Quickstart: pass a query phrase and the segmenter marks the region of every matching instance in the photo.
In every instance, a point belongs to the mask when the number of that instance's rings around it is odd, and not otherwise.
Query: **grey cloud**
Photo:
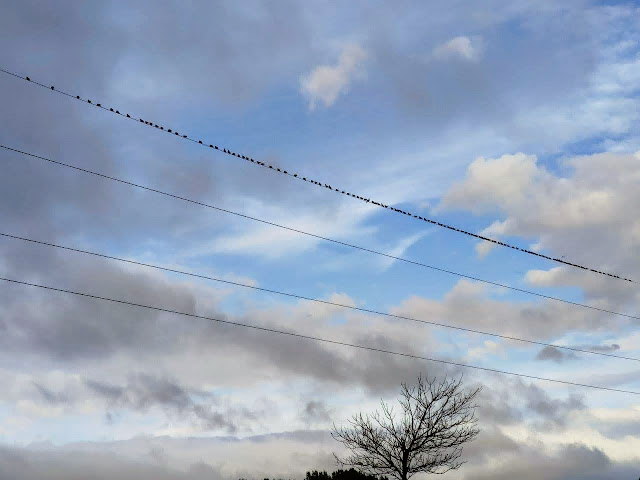
[[[594,426],[600,434],[612,439],[619,440],[626,437],[637,438],[640,434],[640,419],[609,420],[592,419],[592,420]]]
[[[70,444],[60,447],[43,445],[26,447],[0,446],[0,478],[27,480],[38,480],[45,478],[55,480],[66,480],[72,478],[93,478],[97,480],[110,480],[114,478],[129,480],[234,480],[240,478],[263,478],[268,475],[274,478],[303,478],[307,468],[331,469],[335,465],[327,442],[332,441],[328,432],[312,431],[298,431],[238,439],[234,437],[217,437],[180,439],[168,437],[140,437],[126,441]],[[269,453],[277,462],[269,461],[269,471],[253,466],[246,460],[254,455]],[[277,461],[282,453],[287,457],[308,463],[308,465],[286,465]],[[242,453],[235,451],[241,449]]]
[[[302,11],[295,2],[281,2],[275,5],[253,2],[240,5],[232,4],[198,5],[197,12],[180,3],[166,4],[161,9],[154,2],[144,2],[123,8],[119,5],[75,5],[71,2],[61,2],[53,6],[43,6],[35,2],[24,2],[7,11],[3,23],[4,44],[19,45],[19,49],[7,50],[9,61],[13,60],[35,75],[50,72],[50,64],[57,64],[56,78],[61,82],[78,84],[79,78],[98,86],[105,93],[126,93],[127,88],[145,97],[172,94],[171,86],[185,86],[180,94],[211,88],[219,101],[236,101],[255,94],[290,71],[291,58],[298,58],[309,50],[310,33]],[[217,18],[216,27],[212,28],[210,18]],[[288,19],[287,28],[282,28],[282,18]]]
[[[63,405],[68,403],[70,399],[68,395],[63,392],[54,392],[46,387],[35,382],[32,383],[40,395],[48,404],[53,405]]]
[[[485,462],[489,462],[493,459],[500,457],[506,454],[516,454],[522,449],[522,445],[503,433],[498,427],[485,423],[483,428],[481,428],[477,439],[464,447],[464,457],[472,464],[481,464]],[[483,416],[480,421],[483,421]]]
[[[592,345],[586,344],[588,345],[581,345],[576,348],[586,349],[606,353],[614,352],[620,349],[620,345],[616,344],[606,345]]]
[[[97,480],[109,480],[116,478],[127,480],[219,480],[223,478],[220,473],[215,467],[199,462],[195,462],[183,470],[127,458],[127,457],[96,451],[86,454],[70,451],[61,454],[54,452],[36,452],[8,447],[0,447],[0,477],[9,479],[34,480],[45,478],[53,480],[66,480],[72,478],[93,478]]]
[[[494,377],[491,382],[486,382],[478,397],[478,416],[481,428],[494,428],[504,425],[510,425],[525,424],[534,429],[562,429],[568,425],[571,413],[587,410],[587,406],[582,396],[572,392],[565,398],[552,397],[544,389],[533,383],[498,377]]]
[[[561,363],[578,358],[576,354],[570,351],[562,350],[548,345],[539,351],[536,356],[536,360],[549,360],[557,363]],[[620,349],[619,344],[603,345],[593,345],[586,344],[582,345],[578,345],[571,347],[583,350],[607,353],[614,352]]]
[[[420,372],[434,374],[452,370],[416,359],[396,358],[380,353],[363,351],[234,327],[137,308],[46,292],[20,286],[10,286],[1,290],[4,334],[0,340],[5,356],[21,355],[34,361],[53,361],[68,368],[86,362],[104,361],[120,353],[148,359],[158,355],[221,352],[243,352],[243,356],[257,360],[257,368],[277,367],[283,374],[305,376],[321,381],[328,380],[339,385],[358,384],[378,392],[397,388],[400,381],[410,381]],[[172,279],[140,269],[127,270],[111,263],[79,257],[75,264],[68,264],[62,254],[46,258],[48,272],[46,282],[86,292],[193,313],[198,313],[224,319],[226,315],[209,307],[200,306],[198,298],[204,293],[211,296],[211,291],[201,290],[195,285],[179,283]],[[352,340],[356,343],[398,351],[419,351],[419,338],[414,336],[409,339],[405,332],[404,337],[383,335],[355,335]],[[288,330],[287,321],[274,312],[257,312],[237,320]],[[122,396],[121,385],[93,384],[94,389],[105,398]],[[39,281],[38,266],[33,264],[32,279]],[[23,247],[26,257],[30,251]]]
[[[59,479],[92,477],[98,480],[116,478],[127,480],[134,479],[189,480],[253,478],[272,477],[303,478],[305,470],[317,468],[335,468],[330,459],[330,451],[336,449],[328,432],[301,431],[239,439],[231,437],[180,439],[165,437],[149,437],[117,442],[74,444],[60,446],[0,447],[0,477],[28,480],[44,478]],[[479,480],[520,478],[524,480],[543,478],[552,480],[618,478],[635,478],[640,467],[638,462],[616,462],[600,450],[578,443],[560,445],[554,453],[547,453],[543,446],[535,442],[516,442],[498,429],[484,429],[478,439],[465,448],[465,459],[469,461],[461,470],[450,474],[453,479]],[[246,459],[250,456],[260,457],[269,454],[271,471],[265,472],[262,466],[247,465]],[[295,466],[285,461],[294,459]],[[241,450],[241,454],[229,454]]]
[[[568,360],[572,360],[578,357],[572,352],[567,352],[554,347],[547,346],[540,350],[536,356],[536,360],[550,360],[557,363],[561,363]]]
[[[509,425],[521,422],[523,418],[523,413],[515,406],[516,400],[515,395],[508,389],[497,388],[488,384],[479,393],[477,402],[478,406],[478,417],[481,424],[486,426],[495,425]]]
[[[186,386],[165,376],[139,373],[130,375],[126,383],[120,384],[113,384],[90,378],[84,378],[81,383],[68,381],[64,389],[55,389],[33,382],[36,393],[34,401],[53,406],[62,406],[71,411],[82,402],[89,403],[99,408],[105,408],[105,422],[110,425],[118,423],[122,413],[146,413],[152,410],[161,411],[169,420],[187,423],[202,431],[222,431],[228,433],[236,433],[241,426],[245,431],[252,431],[264,416],[269,413],[265,410],[252,410],[240,404],[230,405],[223,404],[219,398],[210,392]]]
[[[501,464],[495,467],[475,468],[463,477],[467,480],[504,480],[517,478],[524,480],[544,478],[551,480],[594,480],[604,478],[635,478],[638,473],[638,464],[618,462],[613,462],[602,450],[577,443],[563,446],[556,454],[545,454],[531,447],[525,447],[517,455],[513,454],[503,458]]]
[[[305,403],[303,408],[300,413],[300,417],[305,424],[310,425],[318,423],[322,424],[331,421],[331,414],[325,402],[321,400],[310,400]]]
[[[171,380],[145,374],[139,374],[131,377],[126,385],[118,386],[107,384],[98,380],[86,379],[85,384],[94,394],[104,397],[110,410],[124,410],[145,412],[154,407],[162,408],[169,413],[184,417],[190,417],[202,430],[214,430],[223,429],[231,433],[237,431],[236,420],[245,421],[255,420],[255,414],[246,409],[228,409],[221,412],[216,398],[210,393],[192,389],[188,389]]]
[[[36,290],[32,287],[8,285],[0,289],[0,296],[3,300],[3,313],[5,334],[0,341],[6,354],[17,352],[39,356],[44,355],[55,360],[68,363],[76,359],[100,359],[119,351],[145,350],[171,352],[177,348],[177,342],[185,333],[180,319],[153,311]],[[44,283],[54,283],[59,286],[152,305],[170,307],[190,313],[195,313],[196,301],[192,288],[142,271],[127,271],[107,262],[93,263],[83,258],[78,258],[75,264],[69,264],[60,256],[54,256],[48,263],[51,269]],[[38,280],[42,277],[34,272],[30,276],[23,270],[18,278]],[[190,327],[196,331],[201,323],[193,322]]]
[[[531,384],[523,388],[526,401],[526,408],[530,411],[534,413],[542,420],[544,425],[550,425],[556,427],[564,427],[568,420],[568,415],[575,411],[587,409],[582,396],[575,394],[571,394],[565,399],[556,399],[552,398],[542,389],[535,385]]]
[[[96,380],[88,379],[85,382],[88,388],[117,405],[125,405],[136,410],[144,410],[154,405],[159,405],[171,407],[181,410],[190,405],[189,395],[185,389],[176,383],[165,378],[160,378],[145,374],[133,375],[125,386],[116,386],[104,383]]]

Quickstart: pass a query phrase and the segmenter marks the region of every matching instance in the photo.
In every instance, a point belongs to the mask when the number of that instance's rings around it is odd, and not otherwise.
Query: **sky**
[[[63,90],[368,198],[527,249],[640,281],[640,6],[632,2],[552,1],[238,2],[26,2],[5,3],[0,16],[0,67]],[[328,432],[357,412],[373,412],[381,399],[394,401],[401,385],[420,374],[437,377],[463,375],[467,387],[483,386],[478,405],[480,436],[463,451],[464,467],[443,477],[453,480],[637,478],[640,474],[640,396],[539,381],[308,341],[14,284],[1,284],[0,299],[0,479],[164,479],[168,480],[302,478],[308,469],[336,469],[333,454],[343,452]],[[548,299],[403,262],[108,181],[3,149],[0,153],[0,232],[371,310],[582,349],[640,358],[639,320]],[[290,178],[1,74],[0,144],[303,231],[492,282],[634,316],[640,315],[640,291],[635,284],[580,270],[484,242]],[[0,276],[185,312],[488,368],[640,392],[639,362],[516,342],[306,301],[1,237]]]

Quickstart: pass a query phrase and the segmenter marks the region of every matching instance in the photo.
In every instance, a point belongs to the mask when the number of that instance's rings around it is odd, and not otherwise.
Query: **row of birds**
[[[309,179],[268,164],[223,148],[222,151],[227,154],[246,160],[266,168],[272,169],[284,174],[337,192],[405,215],[411,217],[482,240],[527,253],[549,260],[596,273],[623,280],[635,283],[634,281],[620,276],[577,264],[569,262],[563,258],[556,258],[509,244],[471,232],[405,211],[346,191],[335,188],[328,184]],[[206,146],[201,140],[197,140],[190,138],[185,134],[181,135],[177,132],[141,118],[137,118],[140,122],[166,132],[174,134],[188,140]],[[128,114],[123,114],[112,108],[107,108],[98,103],[94,103],[88,98],[87,103],[126,117],[135,120],[137,119]],[[218,146],[211,144],[207,145],[213,149],[220,150]],[[33,81],[26,75],[25,79],[30,82]],[[80,96],[75,96],[76,99],[83,101]],[[40,86],[46,87],[47,86],[34,81]],[[73,97],[72,95],[62,92],[61,93]],[[53,84],[50,89],[55,90]]]

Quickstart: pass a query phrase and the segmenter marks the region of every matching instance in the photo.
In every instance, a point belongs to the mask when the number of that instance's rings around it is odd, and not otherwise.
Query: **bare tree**
[[[372,414],[356,414],[349,421],[349,426],[338,428],[334,425],[332,434],[333,438],[343,443],[352,454],[342,460],[334,454],[339,465],[356,468],[364,472],[377,475],[386,475],[401,480],[406,480],[418,472],[442,474],[459,468],[464,462],[460,460],[463,445],[473,439],[478,433],[474,399],[481,389],[463,390],[462,377],[455,379],[431,380],[420,375],[415,385],[403,384],[399,401],[402,413],[397,419],[392,406],[381,400],[381,412],[376,411]]]

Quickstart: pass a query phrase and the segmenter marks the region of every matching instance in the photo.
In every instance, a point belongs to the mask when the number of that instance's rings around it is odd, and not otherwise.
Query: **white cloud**
[[[537,160],[536,156],[517,153],[513,155],[504,155],[496,159],[487,159],[480,157],[475,160],[468,166],[465,180],[453,186],[445,195],[443,199],[443,206],[463,206],[477,213],[485,212],[492,209],[498,209],[502,205],[515,201],[524,202],[523,196],[528,192],[524,189],[535,181],[535,177],[544,173],[537,167]]]
[[[477,61],[482,55],[484,48],[482,38],[476,36],[472,37],[462,36],[458,36],[434,48],[433,53],[434,57],[438,59],[459,58],[468,61]]]
[[[362,65],[367,56],[366,52],[359,46],[354,44],[345,46],[336,65],[322,65],[317,67],[309,74],[302,77],[300,81],[301,92],[306,96],[309,102],[309,108],[312,112],[316,107],[318,102],[322,102],[326,108],[334,104],[340,94],[345,94],[354,79],[363,74]]]
[[[465,179],[451,188],[444,196],[440,208],[461,208],[477,213],[493,212],[503,216],[503,220],[493,223],[482,232],[492,237],[513,236],[535,241],[538,248],[577,263],[636,279],[640,276],[640,260],[637,253],[640,248],[640,220],[633,206],[640,205],[640,190],[637,186],[640,179],[640,155],[606,153],[565,159],[560,163],[570,171],[567,177],[557,176],[538,163],[535,156],[521,154],[507,155],[494,159],[479,158],[470,165]],[[578,286],[583,289],[589,303],[614,310],[631,308],[640,302],[640,295],[626,283],[589,272],[550,264],[547,272],[536,270],[527,274],[525,280],[534,285],[547,287]],[[478,244],[480,254],[487,254],[485,243]]]

